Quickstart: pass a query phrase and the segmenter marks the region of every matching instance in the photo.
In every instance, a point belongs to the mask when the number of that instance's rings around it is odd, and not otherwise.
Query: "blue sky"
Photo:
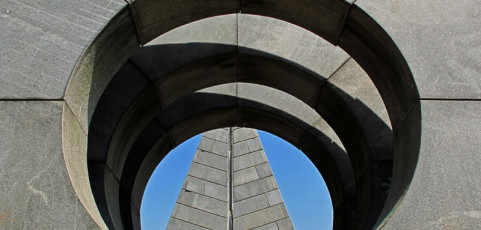
[[[259,130],[258,132],[265,151],[292,221],[296,230],[305,230],[318,229],[323,230],[332,229],[332,206],[327,188],[318,171],[306,156],[294,146],[272,134]],[[198,145],[200,141],[201,135],[197,135],[183,143],[166,156],[155,170],[146,188],[141,208],[141,217],[142,229],[149,230],[165,229],[184,181]]]

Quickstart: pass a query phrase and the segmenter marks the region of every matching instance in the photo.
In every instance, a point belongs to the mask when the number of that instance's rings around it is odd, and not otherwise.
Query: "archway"
[[[381,221],[399,200],[409,184],[415,165],[419,143],[419,111],[417,103],[417,93],[409,69],[398,50],[389,38],[375,22],[357,8],[352,8],[349,15],[350,19],[343,29],[344,33],[340,40],[340,45],[358,61],[372,78],[386,104],[391,120],[395,138],[394,149],[394,175],[390,196],[384,206],[384,211],[381,215]],[[341,228],[357,228],[361,227],[368,208],[370,193],[369,183],[363,183],[370,180],[369,151],[368,145],[362,130],[354,119],[355,115],[332,87],[321,87],[324,83],[311,75],[297,66],[284,62],[270,58],[254,55],[247,58],[241,54],[231,56],[233,67],[242,66],[243,62],[265,63],[265,67],[244,65],[247,73],[259,75],[263,71],[267,73],[277,70],[286,71],[281,76],[293,76],[298,78],[289,77],[282,80],[297,79],[291,84],[270,78],[265,74],[262,82],[253,82],[277,88],[295,96],[313,108],[326,119],[340,137],[350,157],[358,186],[356,190],[359,196],[365,196],[356,205],[356,214],[352,226]],[[323,148],[320,141],[305,141],[310,139],[308,129],[302,122],[294,122],[279,115],[275,108],[265,111],[261,109],[239,106],[235,97],[222,96],[223,108],[201,108],[196,112],[189,108],[190,114],[182,120],[174,121],[168,127],[175,130],[163,139],[170,139],[171,144],[204,130],[204,127],[215,128],[219,123],[223,126],[234,125],[255,127],[269,124],[265,123],[255,124],[256,119],[264,117],[277,122],[262,129],[273,132],[289,141],[299,141],[301,135],[305,140],[301,144],[297,143],[306,154],[311,149],[312,153]],[[151,83],[144,78],[144,87],[140,86],[132,95],[131,102],[120,106],[121,110],[118,116],[121,126],[114,124],[116,131],[112,134],[113,139],[122,140],[111,143],[122,143],[121,145],[111,144],[102,150],[101,148],[94,151],[114,153],[126,146],[135,145],[135,137],[140,136],[143,128],[149,121],[149,116],[154,117],[163,107],[173,109],[180,109],[174,107],[176,100],[192,94],[201,96],[202,92],[195,94],[194,91],[210,86],[217,85],[222,83],[244,81],[249,82],[249,78],[239,79],[235,67],[234,74],[232,78],[215,79],[211,82],[200,81],[192,84],[193,88],[187,89],[174,93],[174,99],[166,102],[158,101],[156,91],[160,88],[151,86],[143,89]],[[108,194],[105,201],[100,200],[96,194],[97,204],[105,218],[105,210],[110,210],[110,215],[117,228],[129,221],[124,217],[132,214],[120,214],[119,208],[114,204],[123,205],[132,205],[126,199],[115,200],[117,195],[100,190],[115,188],[116,177],[110,177],[112,185],[104,182],[95,187],[97,177],[101,181],[109,181],[108,175],[104,175],[105,164],[100,162],[108,160],[108,156],[97,158],[96,154],[91,155],[89,149],[89,168],[95,194],[97,192]],[[205,69],[209,64],[215,63],[209,71],[216,70],[229,71],[229,63],[223,62],[225,69],[219,67],[219,60],[225,61],[230,59],[224,56],[220,60],[214,57],[203,60],[187,67],[185,72],[180,71],[179,76],[188,76],[193,69],[198,75],[200,70]],[[287,125],[291,130],[298,130],[295,135],[282,135],[282,131],[270,131],[278,125]],[[109,88],[104,93],[98,93],[91,89],[85,100],[90,101],[95,105],[96,97],[109,94]],[[74,113],[79,121],[89,121],[89,116],[93,111]],[[93,79],[92,86],[99,86],[95,74],[104,74],[110,71],[93,71]],[[80,77],[76,74],[83,74],[82,59],[79,68],[72,78],[71,83]],[[74,94],[75,84],[69,86],[68,93],[73,93],[68,98],[82,99]],[[121,180],[119,175],[126,171],[122,171],[125,166],[121,164],[120,168],[111,170]],[[202,127],[195,128],[194,124],[197,119],[214,123],[204,123]],[[328,164],[317,168],[328,178]],[[94,69],[102,68],[95,60],[90,67]],[[128,155],[128,147],[123,157],[113,159],[124,161]],[[122,20],[120,16],[110,23],[114,26]],[[178,79],[171,84],[186,85]],[[112,96],[116,99],[109,102],[128,102]],[[225,117],[231,117],[237,113],[237,119],[233,120]],[[113,202],[108,208],[101,204]],[[359,27],[351,28],[354,23],[360,23]],[[144,98],[135,96],[141,91]],[[108,67],[114,70],[118,63]],[[336,194],[333,187],[330,195],[335,199],[332,194]],[[98,102],[97,109],[102,107],[102,102]],[[229,72],[222,72],[223,76],[229,76]],[[91,163],[98,163],[99,168],[94,167]],[[375,47],[371,46],[371,42],[377,42]],[[90,127],[95,127],[93,118]],[[133,116],[137,121],[129,121]],[[368,31],[359,31],[363,27]],[[141,109],[150,110],[150,114]],[[90,129],[89,138],[93,136]],[[281,69],[286,66],[290,66],[285,70]],[[321,163],[325,159],[315,161]],[[106,60],[97,59],[102,63]],[[330,172],[335,175],[337,170]],[[130,135],[124,135],[128,130]],[[129,54],[124,54],[126,59]],[[96,48],[94,43],[92,50]],[[214,117],[220,121],[213,120]],[[251,125],[246,124],[251,121]],[[340,179],[330,179],[335,181]]]

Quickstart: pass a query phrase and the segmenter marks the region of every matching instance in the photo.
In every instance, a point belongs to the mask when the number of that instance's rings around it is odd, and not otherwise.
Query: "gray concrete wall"
[[[82,1],[58,0],[47,2],[28,0],[15,1],[3,0],[0,6],[0,105],[1,128],[0,149],[0,213],[3,227],[10,229],[93,229],[97,225],[105,228],[87,184],[88,179],[85,160],[89,118],[101,93],[113,75],[137,45],[135,26],[145,30],[141,24],[134,22],[125,7],[126,1]],[[390,34],[409,64],[421,96],[422,126],[421,150],[413,181],[403,199],[381,227],[388,229],[448,228],[465,229],[480,228],[480,166],[479,161],[481,134],[477,115],[480,111],[481,60],[479,22],[481,5],[476,1],[376,1],[358,0],[349,2],[367,12]],[[316,34],[302,35],[291,27],[264,17],[256,21],[256,17],[242,14],[228,27],[234,33],[241,32],[232,37],[235,44],[242,44],[277,54],[311,69],[327,66],[321,71],[328,79],[348,57],[340,52],[322,59],[323,54],[332,52],[321,47],[312,38],[325,32],[340,33],[332,30],[319,33],[316,27],[308,27]],[[114,16],[131,23],[128,27],[104,31],[106,36],[96,37]],[[109,68],[101,70],[81,67],[103,62]],[[124,47],[106,56],[101,47],[116,47]],[[253,27],[258,32],[251,34],[242,32],[247,27]],[[330,22],[324,16],[323,20],[308,20],[313,23]],[[283,19],[288,21],[293,14],[285,14]],[[235,3],[224,9],[238,9]],[[76,85],[66,94],[66,86]],[[92,48],[89,44],[99,45],[99,40],[103,45]],[[82,77],[70,79],[73,73]],[[263,39],[265,44],[252,42]],[[316,14],[305,14],[306,19]]]

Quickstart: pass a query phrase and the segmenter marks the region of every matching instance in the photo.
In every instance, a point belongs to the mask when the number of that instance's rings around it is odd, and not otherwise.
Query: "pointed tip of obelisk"
[[[203,134],[196,153],[168,225],[167,229],[293,229],[293,226],[256,130],[248,128],[239,128],[235,127],[212,130]]]

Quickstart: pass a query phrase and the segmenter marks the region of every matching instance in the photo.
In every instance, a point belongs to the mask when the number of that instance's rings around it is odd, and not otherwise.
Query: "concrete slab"
[[[384,227],[386,229],[412,228],[423,229],[440,229],[444,228],[463,229],[476,229],[481,227],[481,202],[479,198],[481,194],[479,171],[481,163],[479,143],[481,143],[481,119],[479,115],[481,111],[481,103],[477,101],[473,102],[445,101],[422,101],[423,120],[422,141],[420,156],[414,177],[409,189],[403,201],[394,214]]]
[[[0,16],[2,23],[0,23],[0,30],[3,31],[0,36],[0,62],[2,67],[0,71],[0,98],[17,98],[62,99],[72,70],[76,64],[79,57],[86,47],[112,17],[127,4],[121,0],[79,1],[68,0],[64,1],[57,0],[47,2],[23,0],[3,0],[0,9]]]
[[[2,220],[2,227],[8,229],[16,229],[20,226],[35,226],[40,229],[99,229],[99,227],[87,212],[80,202],[72,186],[65,164],[64,156],[62,152],[62,120],[63,102],[18,101],[1,101],[0,106],[0,125],[2,132],[2,138],[0,142],[0,184],[4,185],[0,187],[0,213]]]
[[[434,2],[427,1],[421,2],[413,0],[401,1],[385,0],[357,0],[356,4],[374,18],[384,28],[401,50],[413,73],[422,98],[481,98],[481,80],[479,76],[481,72],[481,59],[479,21],[481,14],[481,3],[477,1],[464,0],[458,1],[443,0]]]

